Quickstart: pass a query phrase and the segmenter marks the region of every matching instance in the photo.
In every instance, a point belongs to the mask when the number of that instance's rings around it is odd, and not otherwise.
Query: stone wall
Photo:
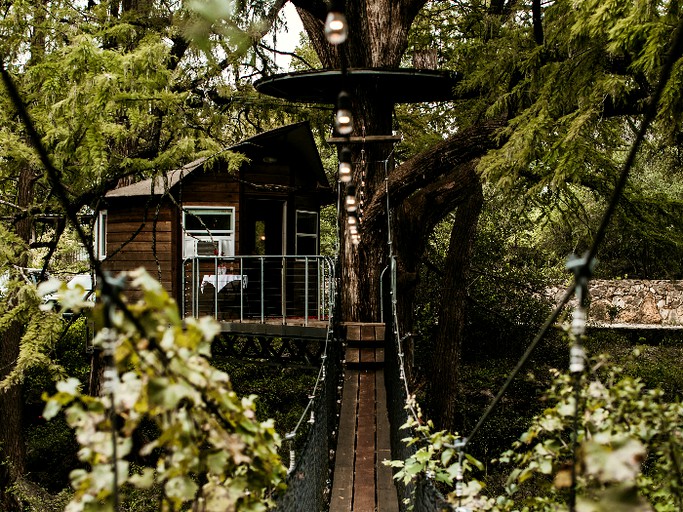
[[[599,324],[656,325],[664,327],[669,326],[683,326],[683,281],[647,280],[626,279],[624,280],[592,280],[589,287],[591,303],[589,313],[589,322]],[[557,303],[564,293],[564,288],[554,287],[548,289],[548,293]],[[574,300],[570,305],[576,305]]]

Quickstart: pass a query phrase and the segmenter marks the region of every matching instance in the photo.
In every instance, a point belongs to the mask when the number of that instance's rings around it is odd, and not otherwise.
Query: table
[[[203,293],[206,284],[211,284],[219,292],[230,283],[236,281],[242,281],[242,289],[246,289],[248,280],[247,275],[231,274],[220,274],[216,275],[204,275],[200,287],[200,291]]]

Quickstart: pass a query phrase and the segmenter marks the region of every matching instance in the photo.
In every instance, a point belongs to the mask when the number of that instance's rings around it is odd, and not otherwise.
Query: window
[[[314,255],[318,255],[318,213],[309,211],[297,210],[296,213],[296,254],[304,256]]]
[[[234,207],[190,207],[183,210],[183,226],[184,234],[183,257],[206,256],[234,256]]]
[[[93,239],[95,256],[100,260],[104,260],[107,255],[107,211],[105,210],[99,212],[93,227]]]

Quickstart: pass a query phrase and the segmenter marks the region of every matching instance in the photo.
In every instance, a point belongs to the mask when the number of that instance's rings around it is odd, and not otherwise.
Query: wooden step
[[[383,343],[385,339],[386,326],[382,323],[348,323],[344,324],[346,331],[345,340],[350,344],[364,344],[368,343],[372,344],[378,342]]]
[[[372,348],[346,347],[345,352],[345,359],[346,367],[350,369],[362,369],[379,368],[383,367],[384,361],[384,348],[380,347],[376,348]]]

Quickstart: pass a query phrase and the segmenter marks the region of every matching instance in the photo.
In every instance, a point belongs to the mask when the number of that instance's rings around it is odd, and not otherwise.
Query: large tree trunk
[[[15,385],[0,393],[0,463],[0,510],[19,510],[19,504],[9,490],[12,484],[25,473],[25,445],[23,435],[23,407],[22,386]],[[18,320],[14,320],[0,334],[0,380],[4,379],[12,370],[18,358],[23,330],[23,324]],[[32,203],[34,192],[35,176],[26,162],[21,170],[18,183],[18,207],[27,208]],[[32,222],[30,216],[23,216],[15,225],[15,231],[27,245],[30,239]],[[23,255],[17,264],[27,266],[27,256]],[[18,299],[12,294],[7,300],[11,303]]]
[[[431,396],[435,409],[439,414],[436,422],[437,428],[456,430],[457,406],[456,398],[459,390],[459,366],[466,316],[467,290],[466,286],[471,255],[477,224],[483,203],[482,186],[478,184],[465,202],[458,207],[451,233],[446,263],[444,283],[441,293],[441,306],[439,316],[439,327],[432,362]]]
[[[0,393],[0,510],[14,511],[20,509],[20,505],[13,494],[9,491],[12,484],[25,473],[26,448],[23,433],[23,390],[21,385],[15,385]],[[17,204],[26,214],[20,216],[14,227],[15,231],[28,248],[30,240],[33,220],[28,213],[34,200],[34,190],[37,177],[29,162],[20,163],[17,185]],[[16,364],[20,349],[20,341],[24,332],[24,325],[16,319],[8,325],[5,330],[0,332],[0,382],[10,373]],[[43,25],[46,15],[46,1],[41,1],[35,15],[33,36],[30,45],[30,58],[27,66],[35,65],[45,57],[46,35]],[[19,257],[18,265],[25,267],[28,263],[28,254],[24,253]],[[7,299],[11,305],[18,297],[10,295]]]
[[[335,48],[326,42],[323,32],[324,10],[320,12],[301,2],[296,2],[305,29],[322,63],[324,68],[397,68],[407,45],[407,34],[417,10],[410,1],[375,0],[371,2],[346,2],[346,12],[349,28],[349,37],[346,43]],[[341,297],[341,320],[346,321],[379,321],[381,305],[380,290],[380,274],[388,263],[387,211],[382,211],[369,230],[361,223],[361,243],[355,247],[345,234],[346,215],[342,213],[341,270],[342,274]],[[355,170],[352,182],[359,196],[362,192],[367,200],[383,192],[386,174],[392,172],[393,162],[390,157],[393,147],[391,143],[351,145]],[[391,135],[393,105],[386,101],[384,91],[353,88],[340,79],[340,88],[351,94],[354,119],[354,135]],[[359,164],[362,160],[368,163],[363,169]]]
[[[452,241],[448,276],[445,281],[448,297],[444,297],[441,315],[454,337],[455,343],[446,343],[445,334],[434,360],[438,373],[433,375],[434,388],[449,394],[457,382],[460,338],[464,327],[464,275],[481,198],[481,190],[473,164],[496,144],[495,133],[505,120],[484,121],[453,136],[395,169],[391,160],[392,145],[368,145],[364,149],[368,164],[364,189],[366,204],[361,230],[361,244],[355,248],[344,235],[341,245],[342,276],[341,285],[341,320],[378,321],[380,309],[380,274],[388,263],[387,189],[392,218],[393,251],[398,261],[397,283],[399,327],[401,333],[407,333],[411,326],[414,296],[419,268],[429,234],[437,223],[461,203],[458,215],[460,226]],[[346,2],[349,35],[346,43],[334,48],[326,42],[323,33],[323,21],[326,10],[320,3],[310,0],[293,0],[314,48],[324,68],[398,68],[407,46],[408,31],[424,0],[365,0]],[[383,90],[348,90],[353,96],[354,135],[391,135],[393,106],[383,99]],[[452,424],[453,413],[444,399],[437,404],[443,406],[444,424]],[[353,146],[353,162],[360,161],[361,147]],[[352,182],[358,191],[362,189],[358,169]],[[461,240],[468,240],[463,248]],[[340,77],[340,90],[344,85]]]

